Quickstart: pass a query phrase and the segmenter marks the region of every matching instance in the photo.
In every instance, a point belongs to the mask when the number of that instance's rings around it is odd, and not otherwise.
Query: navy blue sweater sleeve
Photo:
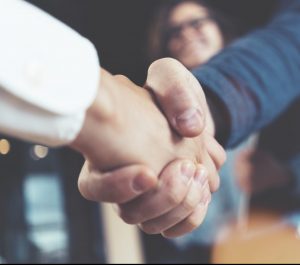
[[[251,133],[261,128],[269,123],[277,116],[286,109],[288,105],[300,95],[300,1],[296,0],[292,1],[284,1],[282,6],[265,27],[257,30],[243,37],[225,49],[206,64],[197,69],[193,70],[193,73],[209,94],[213,94],[222,104],[222,109],[226,110],[217,112],[224,118],[229,117],[229,122],[227,125],[228,137],[224,145],[227,147],[232,147],[244,139]]]

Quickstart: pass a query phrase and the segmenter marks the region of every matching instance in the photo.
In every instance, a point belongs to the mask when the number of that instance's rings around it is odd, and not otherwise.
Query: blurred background
[[[107,239],[103,222],[103,212],[98,204],[89,202],[82,198],[77,189],[77,178],[84,160],[80,155],[66,148],[53,149],[1,136],[0,137],[0,263],[103,263],[108,262]],[[45,0],[29,0],[34,4],[66,23],[95,44],[100,58],[101,66],[114,74],[124,74],[138,84],[143,85],[150,61],[147,53],[148,41],[147,37],[152,20],[163,0]],[[272,189],[251,199],[251,205],[257,206],[253,218],[246,220],[248,227],[256,229],[246,241],[236,233],[232,234],[229,228],[219,233],[224,240],[216,243],[187,244],[187,247],[182,247],[181,241],[174,242],[166,240],[159,236],[148,236],[141,233],[139,242],[132,242],[130,236],[126,239],[129,253],[133,244],[140,244],[144,262],[187,262],[195,263],[206,262],[224,262],[235,253],[241,253],[242,262],[248,261],[263,250],[260,261],[264,261],[264,255],[273,255],[277,240],[282,244],[276,247],[284,252],[281,257],[300,262],[300,257],[295,256],[294,249],[300,249],[300,242],[297,238],[297,228],[300,232],[296,214],[282,222],[281,217],[291,210],[299,208],[299,201],[293,199],[292,204],[287,189]],[[267,22],[274,7],[274,1],[264,0],[239,1],[235,0],[209,0],[213,5],[230,16],[236,25],[237,35],[240,36]],[[121,230],[117,236],[121,240],[126,233]],[[241,212],[247,205],[248,201],[240,208]],[[291,221],[294,226],[290,226],[286,220]],[[123,257],[118,257],[121,262]]]

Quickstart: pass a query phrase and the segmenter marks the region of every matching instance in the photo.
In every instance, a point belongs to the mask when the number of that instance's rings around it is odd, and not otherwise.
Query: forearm
[[[165,165],[173,159],[173,141],[176,137],[172,138],[172,133],[166,119],[152,101],[149,93],[145,90],[136,86],[130,81],[124,77],[116,77],[105,71],[102,71],[102,76],[97,96],[92,106],[88,109],[84,124],[80,133],[71,146],[85,155],[88,160],[98,168],[105,171],[128,165],[137,164],[148,165],[157,175]]]
[[[71,142],[70,147],[86,155],[88,159],[92,162],[100,162],[98,161],[93,161],[98,155],[94,153],[100,150],[94,146],[97,143],[101,149],[102,146],[98,143],[102,141],[100,132],[101,128],[101,124],[109,122],[113,119],[114,111],[113,98],[111,94],[112,90],[108,88],[111,87],[110,81],[112,76],[107,72],[101,68],[101,80],[98,85],[97,94],[93,102],[87,111],[85,117],[82,128],[76,138]]]
[[[48,145],[65,145],[74,139],[79,132],[84,119],[85,112],[94,99],[99,81],[99,63],[97,53],[94,47],[90,42],[62,23],[39,9],[23,1],[12,0],[0,2],[0,30],[1,34],[0,65],[0,109],[2,118],[0,120],[0,131],[15,137]]]
[[[300,36],[299,32],[300,22],[299,9],[290,7],[277,14],[268,26],[249,35],[237,41],[214,58],[208,63],[202,67],[194,70],[195,75],[206,91],[218,99],[218,111],[225,121],[225,132],[229,134],[228,141],[224,144],[228,147],[234,146],[254,131],[266,125],[270,122],[289,105],[292,101],[300,95],[300,91],[298,87],[300,80],[298,72],[300,61]],[[295,5],[299,5],[299,2],[295,1]]]
[[[55,146],[66,145],[72,141],[80,131],[84,118],[84,112],[79,112],[72,115],[61,115],[50,112],[23,101],[0,89],[0,111],[1,115],[0,124],[0,132],[19,139],[42,144],[49,146]]]

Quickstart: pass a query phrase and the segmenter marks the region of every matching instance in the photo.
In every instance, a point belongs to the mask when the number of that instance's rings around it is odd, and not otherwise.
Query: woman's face
[[[169,19],[168,44],[167,48],[171,56],[183,63],[186,67],[190,69],[206,62],[223,48],[224,44],[221,32],[217,24],[209,16],[207,10],[196,3],[192,2],[185,2],[178,5],[171,11]]]

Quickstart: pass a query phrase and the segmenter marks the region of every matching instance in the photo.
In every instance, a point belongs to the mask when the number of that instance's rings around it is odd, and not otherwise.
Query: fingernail
[[[208,181],[207,176],[207,170],[204,168],[200,168],[199,170],[198,168],[195,176],[195,181],[199,183],[203,186],[204,186],[204,184]]]
[[[177,126],[178,126],[182,127],[183,126],[190,129],[198,128],[198,127],[202,126],[202,117],[201,112],[199,109],[195,108],[190,108],[177,117],[176,120]]]
[[[195,171],[195,165],[193,163],[189,162],[184,162],[181,166],[181,172],[182,176],[184,176],[185,177],[187,182],[188,182],[193,178]]]
[[[143,176],[140,176],[136,177],[133,181],[132,186],[133,190],[137,193],[140,193],[147,190],[149,187],[149,183]]]

